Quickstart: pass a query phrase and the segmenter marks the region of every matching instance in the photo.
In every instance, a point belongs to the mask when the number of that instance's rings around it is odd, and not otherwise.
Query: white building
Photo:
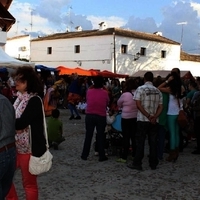
[[[164,69],[168,65],[178,66],[180,57],[180,44],[167,38],[163,37],[159,34],[154,34],[144,33],[116,28],[101,28],[105,24],[100,22],[100,29],[96,30],[81,31],[73,32],[59,33],[31,40],[31,61],[38,64],[55,67],[61,66],[74,67],[80,66],[85,69],[92,69],[107,70],[124,74],[130,74],[130,75],[139,70],[148,69],[150,70],[155,69]]]
[[[28,60],[29,62],[30,58],[30,35],[20,35],[22,36],[17,36],[12,38],[8,38],[5,46],[5,50],[7,54],[14,58]]]
[[[189,55],[183,52],[181,52],[180,43],[169,39],[162,36],[162,33],[158,32],[153,34],[121,29],[119,28],[107,28],[106,23],[99,23],[100,26],[98,30],[84,30],[78,25],[75,32],[58,33],[44,37],[39,37],[30,41],[30,61],[36,64],[44,65],[48,67],[53,67],[64,66],[72,68],[79,67],[86,69],[108,70],[114,72],[131,75],[140,70],[170,70],[175,67],[185,70],[191,71],[192,74],[196,76],[200,76],[200,56]],[[11,49],[15,41],[20,39],[15,38],[9,41]],[[5,51],[10,55],[9,52]]]

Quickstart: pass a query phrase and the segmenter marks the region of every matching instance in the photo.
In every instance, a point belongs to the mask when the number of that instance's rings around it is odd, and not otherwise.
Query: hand
[[[168,83],[169,82],[175,78],[172,76],[171,75],[168,79]]]
[[[152,124],[156,124],[156,119],[158,119],[154,116],[151,116],[148,118],[149,120]]]

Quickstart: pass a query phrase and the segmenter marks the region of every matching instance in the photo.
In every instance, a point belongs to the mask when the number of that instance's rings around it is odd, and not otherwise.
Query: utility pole
[[[17,20],[16,27],[16,35],[18,35],[18,25],[20,21]]]
[[[31,12],[30,11],[31,19],[30,25],[31,29],[31,33],[32,32],[33,22],[33,13],[34,9],[30,8],[29,8]]]
[[[115,41],[116,43],[115,38],[115,32],[113,32],[113,48],[114,52],[113,52],[114,66],[114,73],[116,73],[116,46]]]
[[[71,16],[71,12],[72,6],[70,6],[68,12],[68,19],[69,17],[68,21],[68,25],[67,29],[70,31],[71,31],[73,22],[72,23]]]
[[[180,40],[181,45],[181,49],[182,49],[182,45],[183,37],[183,25],[187,25],[187,24],[186,20],[185,22],[181,22],[177,23],[177,25],[181,25],[182,26],[181,33],[181,42]]]

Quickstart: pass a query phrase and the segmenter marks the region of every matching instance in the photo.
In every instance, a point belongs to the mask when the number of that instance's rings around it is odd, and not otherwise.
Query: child
[[[63,132],[63,128],[62,128],[63,126],[62,121],[59,120],[60,112],[58,109],[54,109],[52,112],[52,116],[48,119],[47,124],[48,139],[50,147],[53,146],[54,148],[54,150],[58,150],[58,145],[66,139],[62,136]]]
[[[80,102],[79,102],[77,106],[76,106],[79,112],[82,112],[80,113],[85,114],[85,110],[87,106],[87,104],[85,98]]]

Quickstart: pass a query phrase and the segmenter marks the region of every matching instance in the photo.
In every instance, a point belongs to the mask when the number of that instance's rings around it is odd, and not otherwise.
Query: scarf
[[[22,130],[17,130],[16,133],[15,137],[16,143],[17,152],[21,154],[24,154],[31,153],[31,149],[29,140],[30,132],[29,134],[30,128],[29,126]],[[16,119],[20,118],[26,107],[31,97],[36,96],[33,94],[23,93],[17,92],[17,98],[13,105],[14,106]]]

